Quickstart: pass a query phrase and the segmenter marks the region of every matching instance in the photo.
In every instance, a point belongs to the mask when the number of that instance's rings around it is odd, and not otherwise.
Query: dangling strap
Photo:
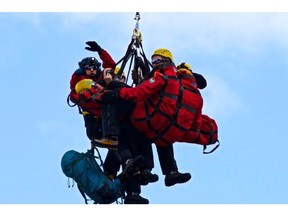
[[[205,152],[205,151],[207,147],[207,145],[204,145],[203,148],[203,154],[209,154],[213,152],[219,147],[220,143],[220,142],[217,138],[216,142],[218,142],[218,143],[213,149],[208,152]]]
[[[91,151],[93,150],[93,156],[98,159],[100,160],[100,165],[98,166],[103,166],[104,164],[100,153],[97,147],[93,147],[95,148],[91,148],[90,152]],[[98,156],[94,156],[94,150],[92,149],[96,149],[97,153]]]
[[[72,178],[71,177],[72,181],[72,186],[70,183],[70,178],[69,176],[67,182],[68,188],[73,187],[74,187],[75,183],[74,179]]]
[[[70,103],[70,94],[68,94],[67,98],[67,102],[68,106],[73,107],[77,105],[77,103],[71,104]]]
[[[88,200],[84,192],[79,186],[77,183],[78,190],[80,191],[80,192],[85,201],[85,204],[88,204]]]

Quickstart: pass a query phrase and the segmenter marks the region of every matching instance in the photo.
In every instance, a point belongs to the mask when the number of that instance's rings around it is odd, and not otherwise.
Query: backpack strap
[[[203,145],[203,154],[209,154],[215,151],[220,145],[220,142],[217,138],[216,142],[219,143],[211,150],[207,152],[205,151],[207,147],[207,145]]]
[[[91,147],[91,149],[88,149],[86,153],[84,155],[91,157],[100,159],[101,164],[99,165],[101,166],[103,165],[103,161],[100,154],[99,150],[96,147],[95,149],[97,150],[98,156],[95,156],[94,153],[94,148]],[[81,188],[78,183],[77,186],[78,189],[85,201],[85,204],[88,204],[88,200],[89,201],[92,199],[88,199],[85,193]]]
[[[84,192],[79,186],[77,183],[78,190],[80,191],[80,192],[85,201],[85,204],[88,204],[88,200]]]
[[[70,101],[70,94],[68,94],[66,101],[69,107],[73,107],[77,105],[77,103],[75,103],[71,104]]]

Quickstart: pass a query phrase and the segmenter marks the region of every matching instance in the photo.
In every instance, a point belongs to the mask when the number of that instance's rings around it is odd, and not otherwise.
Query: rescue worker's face
[[[156,55],[154,56],[153,56],[152,60],[152,64],[154,67],[164,62],[163,59],[163,57],[161,56]]]
[[[85,71],[87,75],[87,76],[92,77],[94,77],[96,74],[97,73],[96,66],[90,65],[92,66],[88,65],[84,67]]]

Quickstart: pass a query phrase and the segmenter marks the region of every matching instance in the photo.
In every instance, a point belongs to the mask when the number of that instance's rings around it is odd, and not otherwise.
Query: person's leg
[[[119,137],[120,133],[120,126],[118,118],[118,114],[116,105],[113,103],[109,104],[103,104],[102,107],[101,112],[102,110],[102,119],[103,119],[102,123],[103,133],[103,137],[104,137],[108,138],[113,136],[118,137]]]
[[[163,175],[167,175],[168,174],[172,171],[178,171],[178,169],[176,161],[174,158],[174,150],[172,145],[166,146],[157,146],[156,144],[157,154],[158,152],[158,157],[160,165],[162,172]]]
[[[103,137],[98,139],[94,139],[96,145],[100,147],[108,148],[113,150],[117,150],[118,143],[118,139],[120,135],[120,123],[119,116],[127,118],[126,117],[130,116],[134,109],[136,105],[134,101],[129,101],[119,98],[118,99],[110,103],[104,104],[103,103],[101,108],[102,116],[102,123]]]
[[[165,181],[164,179],[165,184],[167,187],[172,186],[178,183],[184,183],[190,180],[191,178],[191,174],[189,173],[179,173],[176,161],[174,157],[174,152],[173,145],[168,145],[170,146],[163,146],[165,147],[160,146],[156,146],[160,165],[163,175],[165,175]]]
[[[84,117],[84,121],[86,130],[86,134],[89,139],[92,140],[96,138],[99,138],[103,136],[102,131],[102,122],[96,118],[91,114],[86,114],[82,117]]]
[[[140,172],[143,162],[143,156],[139,152],[138,146],[134,139],[134,137],[131,133],[130,126],[128,119],[120,121],[120,125],[119,148],[117,154],[120,159],[122,159],[122,166],[124,171],[130,164],[134,162],[134,167],[132,175],[131,173],[131,178],[128,178],[124,185],[125,186],[125,190],[127,194],[124,200],[124,204],[148,204],[149,200],[144,198],[140,196],[141,191],[140,180]],[[133,161],[138,160],[135,162]],[[141,158],[141,160],[138,159]]]
[[[125,182],[124,187],[125,185],[125,190],[127,194],[124,199],[124,204],[149,204],[149,200],[140,196],[141,190],[140,184],[139,181],[139,176],[133,176],[132,178]]]
[[[102,123],[103,137],[95,139],[94,140],[96,146],[106,148],[113,150],[117,150],[118,146],[118,138],[120,134],[120,127],[119,123],[118,116],[117,108],[114,103],[110,103],[112,104],[103,104],[101,109],[102,115]]]
[[[131,152],[134,156],[138,155],[142,155],[144,157],[143,162],[140,168],[141,173],[140,184],[142,185],[146,185],[149,183],[156,182],[160,179],[159,178],[157,174],[152,174],[151,172],[154,167],[154,162],[152,145],[150,141],[144,135],[144,134],[139,131],[134,127],[129,119],[124,119],[126,120],[121,121],[121,133],[126,134],[127,139],[126,140],[127,145],[129,145],[129,148]]]
[[[120,169],[121,164],[120,163],[118,159],[115,155],[114,151],[110,150],[109,150],[107,154],[103,165],[103,169],[106,176],[111,180],[115,179],[116,176]]]
[[[157,182],[159,179],[158,175],[156,174],[151,173],[151,172],[154,167],[154,158],[153,153],[152,144],[149,140],[144,137],[142,140],[142,146],[141,151],[143,155],[144,158],[142,166],[140,182],[141,185],[148,185],[146,184]]]

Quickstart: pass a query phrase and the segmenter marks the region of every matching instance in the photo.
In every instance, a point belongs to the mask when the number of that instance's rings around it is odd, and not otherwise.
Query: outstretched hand
[[[91,51],[95,52],[99,52],[103,49],[98,45],[98,43],[94,41],[87,41],[86,44],[90,47],[85,47],[85,49]]]

